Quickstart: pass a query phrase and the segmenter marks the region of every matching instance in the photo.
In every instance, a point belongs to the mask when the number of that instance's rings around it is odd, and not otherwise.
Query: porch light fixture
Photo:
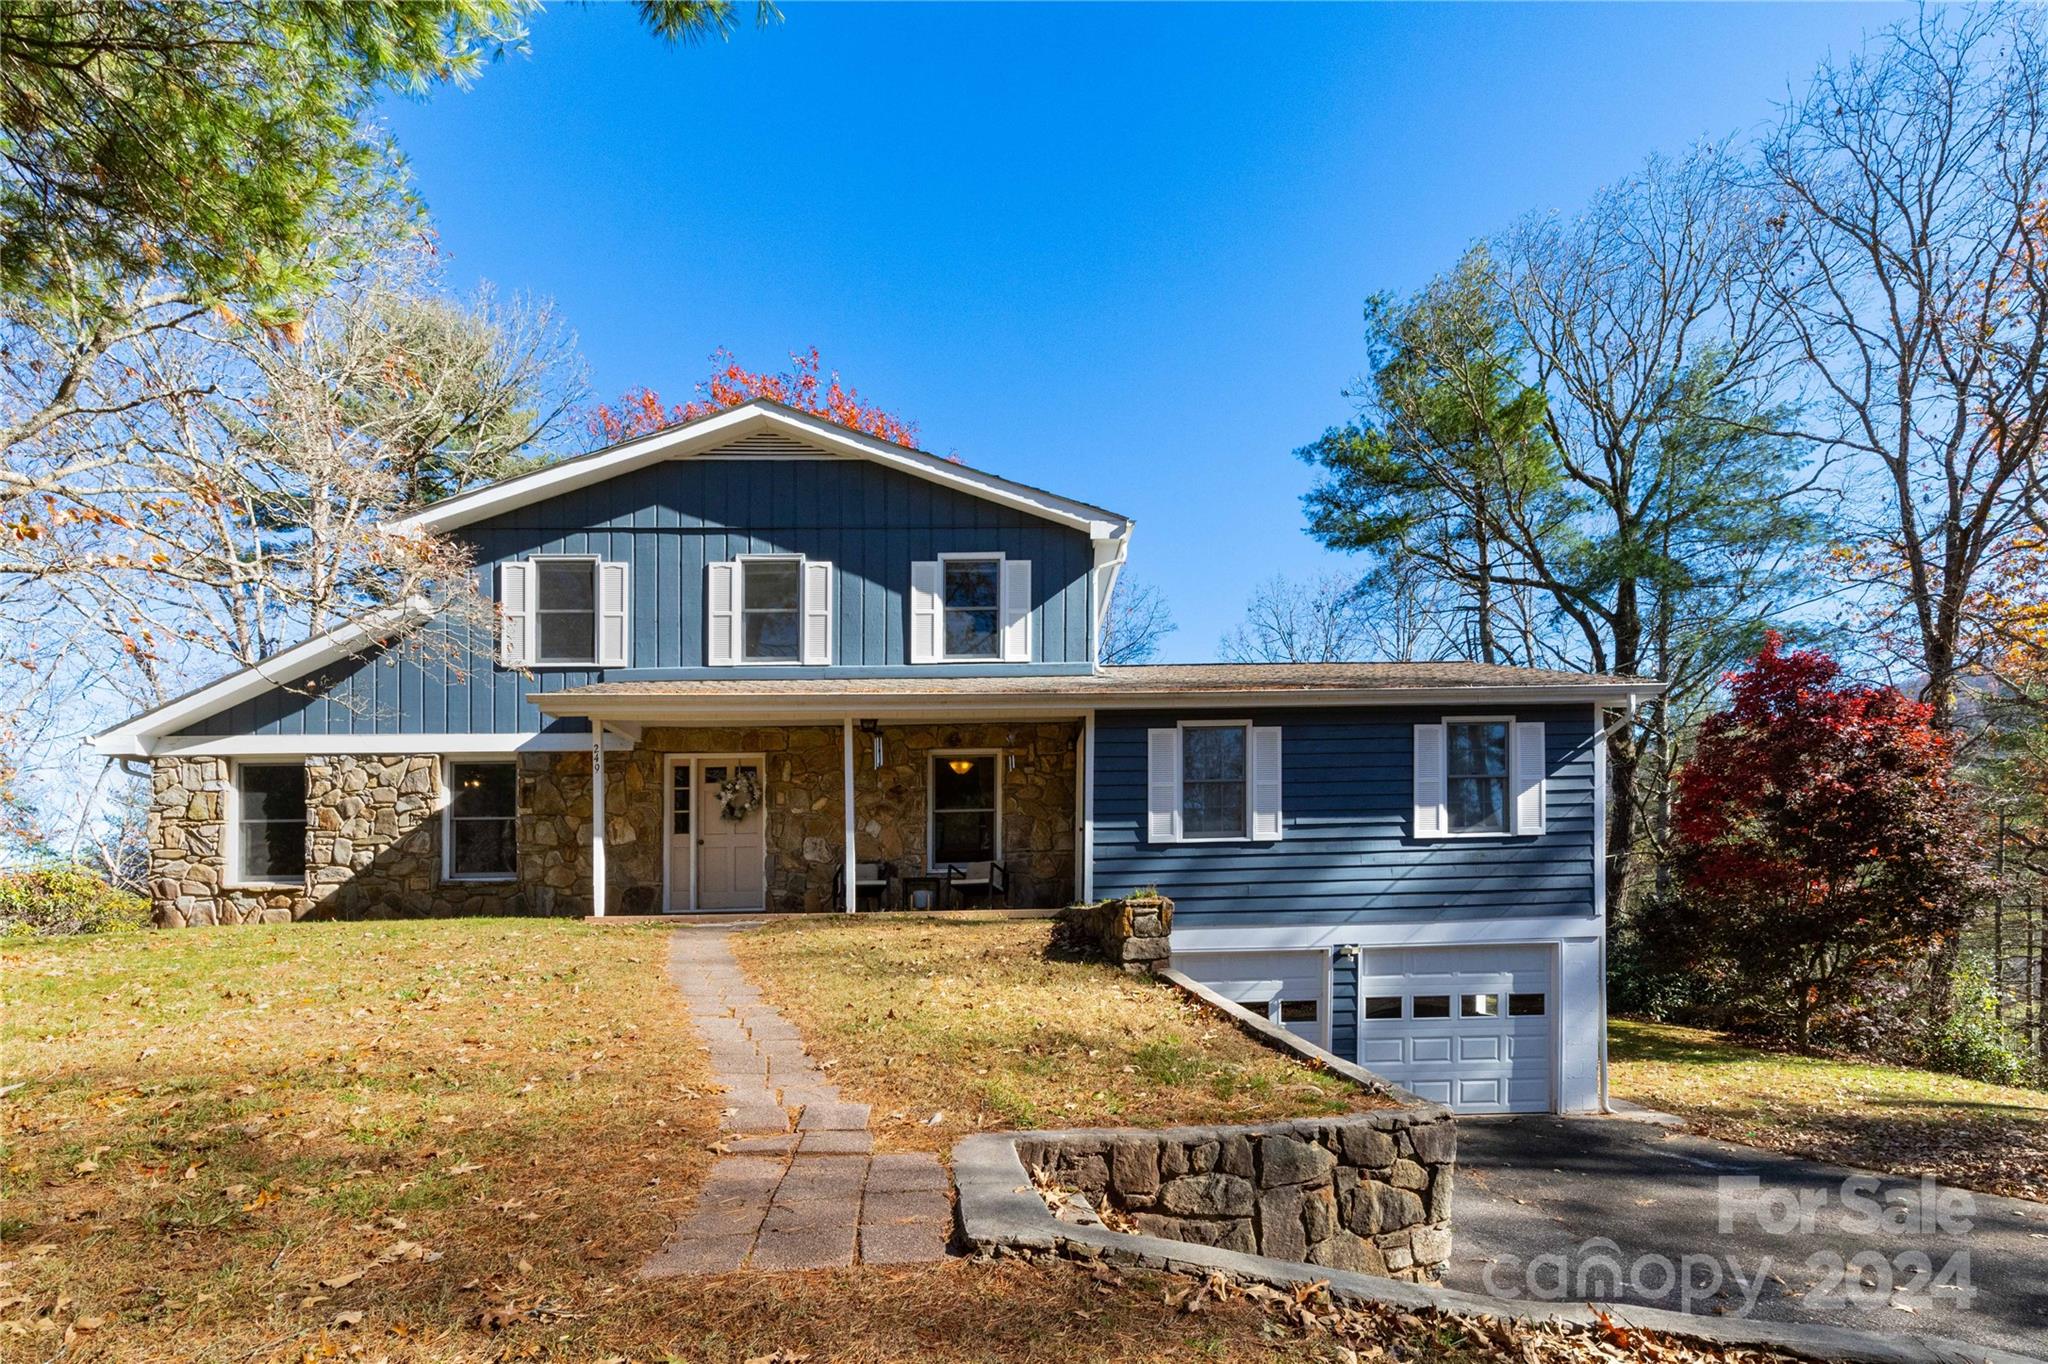
[[[956,758],[948,760],[947,766],[954,774],[963,776],[968,774],[973,769],[973,760],[966,758]]]

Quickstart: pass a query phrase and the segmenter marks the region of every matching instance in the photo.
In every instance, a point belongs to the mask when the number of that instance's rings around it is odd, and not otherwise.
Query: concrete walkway
[[[723,1273],[738,1269],[789,1270],[932,1261],[942,1258],[953,1226],[948,1179],[936,1156],[924,1154],[873,1155],[868,1105],[846,1102],[808,1055],[795,1029],[761,998],[729,950],[729,927],[677,928],[671,938],[670,973],[710,1054],[714,1082],[724,1089],[721,1122],[727,1152],[715,1160],[694,1210],[641,1272],[645,1277]]]

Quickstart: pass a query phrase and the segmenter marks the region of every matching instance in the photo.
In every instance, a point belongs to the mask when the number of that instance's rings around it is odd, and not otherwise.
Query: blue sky
[[[1906,11],[1875,5],[789,5],[783,25],[694,49],[661,45],[624,5],[554,8],[534,21],[530,54],[489,68],[474,87],[384,109],[440,230],[455,281],[552,296],[577,331],[600,396],[643,384],[684,399],[720,345],[762,369],[811,344],[862,393],[919,424],[926,447],[1135,516],[1133,571],[1164,589],[1180,625],[1165,658],[1208,659],[1258,579],[1341,563],[1304,536],[1299,498],[1310,478],[1291,452],[1349,413],[1341,392],[1362,363],[1360,304],[1371,291],[1412,289],[1478,239],[1533,209],[1568,210],[1651,152],[1761,127],[1792,83]]]

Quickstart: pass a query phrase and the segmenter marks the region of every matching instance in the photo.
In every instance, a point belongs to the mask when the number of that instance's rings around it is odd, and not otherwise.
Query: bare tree
[[[1218,652],[1227,661],[1243,663],[1321,663],[1363,660],[1374,656],[1377,640],[1373,616],[1356,580],[1340,573],[1325,573],[1301,583],[1279,574],[1256,587],[1248,601],[1245,620],[1223,636]]]
[[[1896,644],[1943,724],[1953,721],[1958,678],[1987,661],[1971,616],[1979,590],[2022,528],[2027,490],[2039,488],[2042,439],[2048,420],[2048,63],[2042,10],[2028,5],[1925,9],[1861,57],[1824,67],[1766,144],[1763,162],[1781,240],[1766,295],[1789,325],[1793,349],[1818,390],[1812,439],[1846,459],[1848,503],[1863,533],[1849,572],[1878,590],[1877,629]]]
[[[1119,574],[1103,623],[1099,654],[1100,662],[1110,665],[1144,664],[1156,657],[1163,637],[1177,629],[1163,593],[1154,585],[1134,578],[1126,572]]]

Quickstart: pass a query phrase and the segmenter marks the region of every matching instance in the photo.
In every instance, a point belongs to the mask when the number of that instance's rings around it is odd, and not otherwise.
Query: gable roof
[[[708,454],[745,439],[776,435],[797,441],[824,457],[863,459],[1084,532],[1097,542],[1127,538],[1133,522],[1120,514],[864,434],[769,399],[755,399],[738,406],[446,498],[386,525],[394,534],[415,530],[446,531],[661,461]]]

